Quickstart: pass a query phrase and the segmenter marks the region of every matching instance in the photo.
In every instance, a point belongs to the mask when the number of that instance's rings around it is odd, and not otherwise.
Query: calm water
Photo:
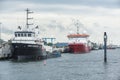
[[[4,61],[0,61],[0,80],[120,80],[120,49],[115,49],[117,50],[109,50],[107,56],[108,54],[108,62],[106,65],[103,61],[103,50],[93,51],[91,53],[87,54],[62,54],[62,57],[49,59],[46,60],[46,65],[44,65],[44,61],[36,61],[22,62]]]

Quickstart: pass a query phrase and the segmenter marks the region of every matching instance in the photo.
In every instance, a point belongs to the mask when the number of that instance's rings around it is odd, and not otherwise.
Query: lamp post
[[[108,33],[104,32],[104,62],[107,62],[107,34]]]
[[[2,23],[0,21],[0,46],[2,46],[1,37],[1,25]]]

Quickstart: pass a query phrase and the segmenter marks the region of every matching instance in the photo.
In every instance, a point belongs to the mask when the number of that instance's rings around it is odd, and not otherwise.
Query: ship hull
[[[90,52],[90,50],[89,46],[87,46],[84,44],[80,44],[76,43],[78,44],[71,44],[67,45],[69,46],[69,52],[72,53],[79,53],[77,54],[82,53],[86,53]]]
[[[42,45],[35,44],[31,44],[17,43],[12,43],[12,51],[13,59],[24,58],[28,58],[26,59],[30,58],[28,59],[32,58],[30,59],[35,59],[38,58],[36,59],[42,58],[44,54],[42,50]]]

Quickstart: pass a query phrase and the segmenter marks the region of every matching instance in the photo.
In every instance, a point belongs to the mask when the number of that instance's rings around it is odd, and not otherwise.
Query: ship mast
[[[26,11],[26,29],[30,28],[29,27],[29,25],[33,25],[33,23],[31,24],[29,24],[29,20],[34,18],[30,18],[28,17],[30,13],[34,13],[32,12],[27,8]]]
[[[78,19],[75,24],[77,27],[77,34],[79,34],[79,26]]]

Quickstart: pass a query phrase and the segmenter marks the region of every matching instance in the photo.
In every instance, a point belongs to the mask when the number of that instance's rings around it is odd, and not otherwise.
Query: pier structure
[[[0,49],[0,59],[8,59],[12,57],[11,48],[10,44],[8,43],[3,43]]]
[[[2,34],[2,24],[1,26],[2,23],[0,21],[0,59],[8,59],[12,57],[11,48],[10,43],[8,42],[2,42],[2,37],[1,39],[2,35],[1,32]]]
[[[56,38],[42,38],[43,41],[48,42],[49,39],[52,44],[54,43],[52,42],[54,42]]]

